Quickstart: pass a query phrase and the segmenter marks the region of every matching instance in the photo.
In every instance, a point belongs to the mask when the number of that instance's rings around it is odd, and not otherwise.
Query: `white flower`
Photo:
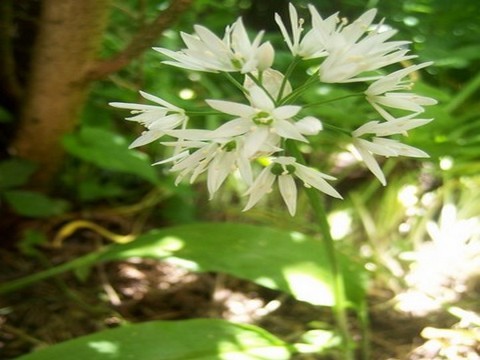
[[[317,58],[326,55],[325,49],[321,40],[319,37],[316,29],[311,29],[302,36],[304,20],[299,18],[295,8],[290,2],[289,6],[290,26],[291,27],[292,37],[291,38],[279,14],[275,14],[275,20],[278,25],[287,45],[294,56],[299,56],[305,59]],[[313,6],[308,6],[313,20],[322,25],[318,25],[324,28],[333,23],[335,29],[335,18],[333,17],[326,20],[321,19],[321,18],[316,10]]]
[[[148,93],[140,91],[141,96],[146,99],[158,104],[161,106],[130,103],[111,102],[109,105],[119,108],[131,109],[131,113],[135,116],[127,117],[126,120],[138,122],[147,128],[140,137],[135,140],[129,147],[132,148],[144,145],[154,141],[165,135],[167,131],[171,130],[187,123],[188,118],[185,114],[184,110],[175,106],[164,100]]]
[[[249,195],[248,201],[244,209],[245,212],[250,209],[258,203],[263,196],[271,191],[275,180],[278,180],[278,186],[282,197],[291,215],[294,216],[296,211],[297,193],[297,189],[294,178],[294,174],[298,178],[303,181],[305,187],[313,187],[320,191],[337,198],[343,198],[326,180],[334,180],[335,178],[311,168],[296,162],[295,158],[291,157],[280,157],[272,159],[271,163],[266,167],[262,171],[244,195]]]
[[[247,73],[257,70],[262,71],[267,69],[272,65],[274,57],[274,49],[268,41],[260,45],[264,32],[260,32],[251,43],[241,18],[239,18],[233,25],[226,28],[224,37],[221,39],[205,27],[198,25],[194,25],[195,35],[186,34],[182,32],[181,36],[187,48],[176,52],[163,48],[155,48],[153,49],[173,59],[173,61],[163,61],[167,64],[191,70],[211,72],[234,72],[239,71],[243,73]]]
[[[260,151],[266,146],[274,151],[281,138],[297,140],[304,142],[309,142],[302,134],[310,134],[319,128],[318,124],[313,124],[311,120],[309,130],[304,129],[307,124],[297,127],[291,118],[295,117],[300,111],[302,107],[293,105],[287,105],[276,107],[272,99],[260,88],[256,86],[251,88],[249,94],[251,105],[247,105],[228,101],[218,100],[207,100],[208,105],[217,110],[227,114],[233,115],[238,117],[224,124],[212,132],[213,136],[219,138],[229,138],[241,135],[245,136],[245,155],[250,158]]]
[[[377,136],[388,136],[398,134],[403,134],[405,135],[408,130],[422,126],[432,121],[434,119],[413,119],[418,114],[412,114],[407,116],[399,118],[384,122],[376,121],[371,121],[361,126],[352,132],[353,137],[359,137],[366,134],[373,134]]]
[[[156,163],[154,165],[162,164],[168,162],[175,162],[170,171],[179,173],[174,184],[178,185],[187,175],[190,175],[190,183],[193,183],[202,173],[207,172],[207,186],[211,200],[220,187],[231,173],[238,169],[242,177],[247,184],[251,184],[253,179],[251,165],[248,159],[243,155],[241,138],[228,141],[217,141],[209,142],[182,140],[171,142],[165,142],[161,144],[184,149],[182,152],[169,158]]]
[[[316,135],[321,131],[323,130],[323,126],[320,120],[312,116],[308,116],[303,118],[295,123],[296,128],[300,131],[301,134],[311,136]]]
[[[319,68],[320,79],[324,82],[331,83],[354,82],[376,79],[380,76],[369,76],[357,77],[362,73],[376,70],[391,64],[407,60],[416,56],[407,54],[409,50],[404,48],[410,42],[406,41],[386,41],[396,33],[395,29],[380,32],[381,24],[367,34],[367,32],[376,14],[376,9],[372,9],[363,14],[359,18],[349,25],[344,27],[340,26],[335,32],[331,33],[325,44],[328,55]]]
[[[283,98],[283,97],[287,96],[292,92],[292,88],[290,83],[281,72],[273,69],[268,69],[263,71],[261,75],[261,84],[266,91],[275,99]],[[248,91],[254,87],[258,86],[251,77],[245,75],[244,85],[243,83],[244,88]],[[252,75],[258,78],[258,73],[253,71]],[[283,88],[281,96],[279,95],[283,83]]]
[[[409,80],[404,80],[404,78],[413,72],[432,64],[432,62],[426,62],[421,64],[409,66],[382,77],[371,84],[365,92],[367,100],[385,119],[392,120],[393,116],[382,107],[387,107],[410,111],[418,113],[425,111],[423,106],[433,105],[438,102],[431,98],[417,95],[413,93],[395,92],[399,90],[410,90],[414,84]]]
[[[385,187],[386,183],[386,179],[379,165],[373,154],[389,157],[405,156],[422,158],[423,157],[429,157],[429,155],[421,150],[411,146],[402,143],[397,140],[375,137],[370,141],[360,138],[354,137],[352,141],[354,148],[357,152],[357,154],[363,161],[367,167]]]

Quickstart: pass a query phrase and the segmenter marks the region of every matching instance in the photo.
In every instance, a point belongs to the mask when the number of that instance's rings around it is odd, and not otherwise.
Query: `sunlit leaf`
[[[330,264],[327,252],[321,241],[299,233],[253,225],[221,223],[204,223],[187,225],[157,230],[141,236],[134,241],[127,244],[116,244],[61,265],[46,270],[28,277],[15,280],[0,286],[0,293],[8,292],[38,281],[71,270],[101,262],[126,259],[136,257],[167,260],[195,271],[214,271],[227,273],[240,278],[247,279],[266,287],[290,293],[297,299],[317,305],[332,306],[334,301]],[[365,296],[365,269],[350,258],[338,254],[346,288],[346,295],[352,307],[362,306]]]
[[[60,359],[77,360],[130,359],[153,360],[211,360],[215,359],[224,360],[278,360],[289,359],[291,350],[288,345],[263,329],[253,326],[236,324],[217,319],[197,319],[180,321],[158,321],[129,325],[77,338],[19,358],[19,360],[45,360]]]
[[[269,288],[281,290],[291,294],[298,299],[317,305],[332,306],[334,301],[330,263],[325,248],[320,239],[314,239],[303,234],[270,228],[244,224],[212,223],[186,225],[157,231],[142,236],[133,242],[125,245],[113,247],[102,256],[102,260],[116,260],[134,257],[164,258],[196,271],[214,271],[223,272],[252,281]],[[360,266],[350,259],[340,255],[341,263],[347,289],[347,297],[354,304],[358,305],[364,298],[363,278],[365,273]]]

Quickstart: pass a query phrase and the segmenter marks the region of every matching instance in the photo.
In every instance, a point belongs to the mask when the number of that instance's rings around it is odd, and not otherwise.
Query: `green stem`
[[[262,89],[265,93],[272,101],[275,105],[276,102],[274,98],[264,86],[261,81],[261,80],[260,76],[258,79],[251,73],[247,73],[246,76],[250,78],[256,85]]]
[[[201,116],[205,116],[218,115],[221,114],[217,111],[211,110],[204,110],[206,111],[198,110],[189,111],[191,110],[185,110],[186,115],[190,116],[188,117]]]
[[[478,88],[480,88],[480,71],[470,82],[466,84],[460,92],[446,105],[445,110],[446,112],[451,113],[455,111],[462,104],[473,94],[475,93]]]
[[[103,251],[98,251],[86,255],[74,260],[48,269],[16,280],[14,280],[0,286],[0,294],[8,293],[25,287],[36,282],[49,278],[80,267],[89,266],[95,263],[100,259],[103,254]]]
[[[354,93],[356,94],[351,94],[335,98],[322,101],[313,103],[306,104],[301,107],[305,108],[323,105],[328,103],[337,101],[352,97],[364,96],[364,93]]]
[[[317,190],[310,188],[306,188],[306,192],[317,219],[330,263],[333,282],[333,287],[335,302],[333,307],[336,323],[344,344],[345,356],[345,360],[354,360],[352,341],[348,327],[347,306],[347,302],[345,294],[345,286],[342,272],[340,266],[333,238],[332,238],[326,212]]]
[[[353,345],[348,326],[348,322],[347,309],[348,305],[346,297],[344,280],[333,238],[332,237],[325,209],[317,190],[313,188],[305,188],[308,198],[316,216],[327,254],[330,261],[334,299],[333,311],[338,329],[342,338],[342,343],[344,347],[344,360],[354,360],[353,349]],[[288,141],[287,144],[288,149],[299,163],[306,163],[303,157],[295,143]]]
[[[338,127],[324,122],[322,122],[322,124],[323,128],[333,130],[340,133],[347,135],[350,139],[352,137],[351,133],[352,132],[343,128]]]
[[[370,325],[370,321],[368,311],[368,305],[366,301],[362,301],[360,308],[358,312],[360,323],[362,335],[361,353],[364,360],[371,359],[371,348],[370,344],[371,342]]]
[[[282,99],[280,104],[282,105],[286,104],[291,103],[298,97],[307,89],[311,86],[319,82],[319,78],[317,73],[314,73],[305,83],[297,88],[291,93],[289,95]]]
[[[241,93],[247,93],[247,92],[243,85],[236,80],[230,73],[226,72],[224,74],[231,83],[241,91],[243,92]]]
[[[289,78],[297,64],[300,62],[301,58],[297,57],[296,57],[290,64],[286,71],[280,87],[280,89],[277,98],[277,102],[275,103],[279,103],[282,99],[284,90]]]

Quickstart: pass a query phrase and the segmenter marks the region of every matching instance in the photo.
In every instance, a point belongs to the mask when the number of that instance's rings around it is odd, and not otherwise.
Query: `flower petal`
[[[272,186],[275,180],[276,176],[270,172],[271,166],[267,166],[260,174],[247,191],[245,195],[250,195],[247,203],[243,210],[246,211],[250,209],[258,203],[264,195],[268,193],[272,190]]]
[[[361,145],[363,144],[357,141],[360,139],[353,139],[353,145],[359,156],[363,161],[367,167],[377,178],[383,186],[386,186],[386,179],[378,163],[372,154],[366,149]]]
[[[286,120],[280,120],[275,122],[274,126],[273,126],[277,134],[284,138],[297,140],[300,141],[309,143],[308,142],[308,141],[300,132],[295,125]]]
[[[236,155],[234,152],[230,152],[220,151],[213,159],[209,165],[208,169],[207,178],[207,186],[210,196],[210,201],[216,192],[220,187],[226,179],[229,174],[234,170],[234,166]]]
[[[305,186],[309,187],[313,187],[322,192],[330,196],[337,198],[342,199],[342,196],[324,179],[335,179],[328,175],[309,167],[297,164],[295,174],[303,181]]]
[[[255,110],[251,106],[239,103],[229,101],[219,100],[206,100],[207,104],[214,109],[224,113],[245,118],[245,117],[249,117],[255,114]]]
[[[306,135],[317,135],[322,129],[323,131],[323,126],[320,120],[312,116],[308,116],[298,121],[294,124],[295,126],[301,134]]]
[[[275,109],[275,106],[271,98],[266,94],[264,90],[257,86],[253,86],[250,90],[250,95],[249,93],[250,101],[251,103],[254,108],[270,112],[271,111]]]
[[[254,156],[260,148],[261,149],[269,135],[269,129],[264,126],[259,126],[254,130],[248,133],[248,134],[245,138],[244,149],[244,153],[247,158]]]
[[[285,120],[293,117],[298,114],[298,112],[302,109],[301,106],[289,105],[284,105],[286,106],[281,106],[274,109],[273,108],[272,114],[275,119]]]
[[[164,133],[166,132],[153,130],[149,130],[143,132],[140,137],[133,141],[129,146],[130,149],[142,146],[152,142],[155,141],[166,134]]]
[[[297,190],[294,179],[291,175],[279,175],[278,178],[278,184],[281,195],[288,209],[291,216],[294,216],[296,211],[297,194]]]
[[[237,118],[229,121],[216,129],[212,131],[211,138],[228,138],[244,134],[250,130],[252,126],[252,122],[249,120],[241,118]]]

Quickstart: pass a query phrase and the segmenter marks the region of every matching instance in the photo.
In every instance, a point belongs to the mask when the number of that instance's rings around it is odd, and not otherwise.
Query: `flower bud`
[[[266,42],[259,47],[257,51],[257,57],[258,63],[257,68],[259,71],[263,71],[268,69],[272,66],[274,59],[274,49],[270,42]]]

